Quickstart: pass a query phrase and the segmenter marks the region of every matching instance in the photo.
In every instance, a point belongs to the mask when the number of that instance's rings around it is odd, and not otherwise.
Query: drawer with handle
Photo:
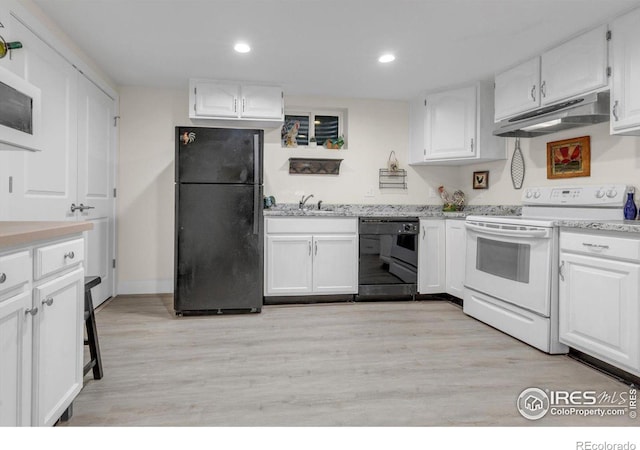
[[[1,256],[0,257],[0,294],[15,288],[23,284],[28,283],[31,278],[31,260],[29,251],[21,251]]]
[[[623,259],[635,261],[640,261],[640,239],[630,238],[601,233],[562,232],[560,236],[560,246],[561,250],[566,251],[583,253],[618,259]]]
[[[34,277],[36,280],[44,277],[52,273],[62,270],[66,268],[75,266],[84,260],[84,239],[76,239],[36,248],[34,256],[35,260],[35,272]]]

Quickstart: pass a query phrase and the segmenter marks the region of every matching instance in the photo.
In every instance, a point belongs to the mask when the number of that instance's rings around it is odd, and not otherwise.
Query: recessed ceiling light
[[[392,54],[384,54],[378,58],[378,61],[382,63],[387,63],[391,62],[395,60],[395,56]]]
[[[236,52],[243,53],[247,53],[251,51],[251,47],[248,44],[244,43],[236,43],[234,47],[234,49]]]

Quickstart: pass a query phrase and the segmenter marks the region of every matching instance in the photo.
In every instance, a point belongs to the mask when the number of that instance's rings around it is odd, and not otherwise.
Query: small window
[[[346,115],[345,111],[337,110],[319,110],[304,112],[297,110],[286,111],[284,124],[282,128],[281,137],[282,147],[293,148],[300,146],[325,146],[338,141],[345,142],[345,119]]]

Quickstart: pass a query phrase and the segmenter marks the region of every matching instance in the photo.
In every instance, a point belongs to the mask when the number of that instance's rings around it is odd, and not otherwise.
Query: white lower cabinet
[[[465,221],[457,219],[446,219],[446,287],[445,292],[459,298],[463,298],[464,294],[465,268],[466,266],[466,234]]]
[[[26,291],[0,301],[0,426],[28,426],[31,422],[30,414],[31,410],[31,367],[32,345],[32,320],[29,313],[32,304],[31,293]]]
[[[56,278],[39,286],[34,289],[34,304],[38,305],[39,311],[37,315],[34,332],[36,344],[34,358],[34,384],[37,394],[34,399],[36,405],[33,417],[33,425],[44,426],[53,425],[81,390],[83,383],[83,327],[84,305],[83,301],[84,281],[84,269],[80,267],[70,273]]]
[[[0,251],[0,426],[44,426],[53,425],[70,405],[83,386],[83,346],[84,286],[83,249],[77,247],[78,242],[83,242],[81,233],[66,238]],[[38,276],[38,268],[47,267],[47,275]],[[45,262],[41,255],[48,255]]]
[[[420,219],[420,235],[418,247],[418,293],[423,294],[440,293],[445,292],[445,220],[439,219]]]
[[[559,326],[560,342],[635,375],[640,375],[640,335],[638,327],[640,320],[640,240],[605,234],[566,232],[561,234],[559,312]]]
[[[358,293],[358,252],[357,223],[355,218],[266,218],[265,261],[265,296],[352,294]]]

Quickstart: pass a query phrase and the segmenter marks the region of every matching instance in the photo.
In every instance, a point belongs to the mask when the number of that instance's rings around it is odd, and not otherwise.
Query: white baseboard
[[[118,287],[117,291],[118,295],[145,294],[158,294],[173,293],[174,287],[173,279],[162,279],[158,280],[143,280],[121,281],[118,282]]]

